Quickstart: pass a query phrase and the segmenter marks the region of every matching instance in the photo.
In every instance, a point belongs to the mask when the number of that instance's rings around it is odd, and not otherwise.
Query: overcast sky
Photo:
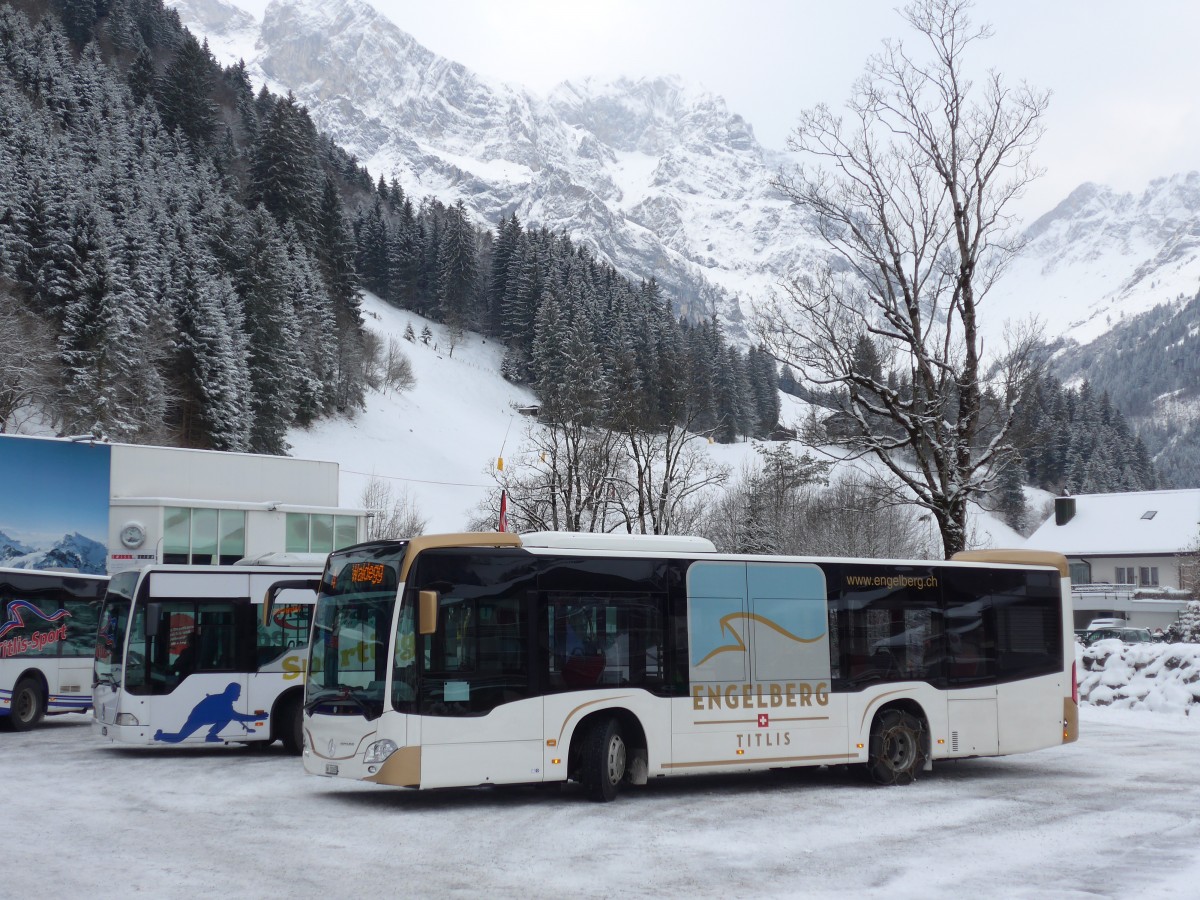
[[[866,60],[885,37],[911,37],[890,0],[442,0],[368,0],[430,49],[479,73],[542,92],[569,78],[676,74],[724,97],[731,110],[745,116],[764,145],[781,149],[801,110],[821,102],[841,104]],[[998,68],[1009,82],[1023,81],[1054,92],[1037,161],[1047,170],[1021,207],[1027,220],[1047,210],[1081,182],[1092,181],[1139,193],[1151,179],[1200,168],[1200,52],[1200,4],[1192,0],[977,0],[971,19],[992,24],[996,35],[976,50],[981,66]],[[260,16],[268,0],[233,0]]]

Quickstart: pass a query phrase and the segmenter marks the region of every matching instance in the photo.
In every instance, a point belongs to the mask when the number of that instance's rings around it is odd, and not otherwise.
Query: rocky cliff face
[[[1062,335],[1086,344],[1118,325],[1162,303],[1176,304],[1195,295],[1200,283],[1200,172],[1154,180],[1140,196],[1116,193],[1112,189],[1086,182],[1026,230],[1028,245],[1007,276],[997,287],[995,301],[1011,315],[1038,314],[1052,336]]]
[[[272,0],[260,24],[223,0],[174,0],[185,25],[206,35],[217,58],[230,62],[244,56],[254,78],[307,104],[317,125],[362,159],[374,175],[395,178],[416,199],[433,194],[449,204],[461,198],[482,225],[514,213],[528,226],[566,232],[632,277],[656,277],[691,315],[718,313],[731,334],[746,336],[751,305],[791,274],[811,268],[819,254],[797,211],[770,187],[771,178],[791,161],[758,145],[750,125],[716,97],[671,78],[565,83],[544,97],[481,76],[428,50],[361,0]],[[995,344],[1004,322],[1037,316],[1050,338],[1064,336],[1084,343],[1157,304],[1192,296],[1200,282],[1200,175],[1193,173],[1156,181],[1139,197],[1086,183],[1027,229],[1028,249],[991,293],[983,312]]]
[[[545,97],[480,76],[431,52],[360,0],[274,0],[257,26],[248,28],[244,13],[218,0],[180,0],[174,4],[187,26],[206,35],[214,54],[225,63],[244,57],[254,78],[281,92],[292,91],[309,109],[316,124],[362,160],[375,176],[394,177],[415,198],[434,195],[448,204],[462,198],[481,225],[515,213],[526,225],[566,232],[633,277],[656,277],[690,315],[719,314],[731,332],[744,334],[749,305],[814,251],[797,214],[769,185],[781,163],[758,144],[749,125],[716,95],[694,91],[675,78],[565,83]]]

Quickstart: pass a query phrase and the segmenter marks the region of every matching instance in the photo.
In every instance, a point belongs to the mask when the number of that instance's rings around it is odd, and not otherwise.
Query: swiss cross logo
[[[769,714],[763,713],[758,715],[758,727],[763,728],[769,727]]]

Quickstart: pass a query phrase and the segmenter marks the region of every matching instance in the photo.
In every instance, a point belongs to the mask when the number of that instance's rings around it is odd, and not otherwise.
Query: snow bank
[[[1099,641],[1086,649],[1077,645],[1080,701],[1097,706],[1146,710],[1187,715],[1194,713],[1200,715],[1200,644],[1125,644],[1115,639]]]

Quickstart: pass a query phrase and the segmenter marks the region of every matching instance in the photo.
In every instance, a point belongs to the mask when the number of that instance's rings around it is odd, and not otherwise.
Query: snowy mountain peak
[[[177,11],[182,21],[186,23],[196,32],[196,25],[201,29],[200,33],[208,35],[227,35],[241,30],[257,27],[257,21],[251,14],[224,0],[166,0],[164,5]]]
[[[994,302],[1013,318],[1036,312],[1051,337],[1061,335],[1087,344],[1122,320],[1158,306],[1194,296],[1200,283],[1200,173],[1192,172],[1153,180],[1139,196],[1090,183],[1082,184],[1057,206],[1026,229],[1027,247],[994,292]]]
[[[102,543],[76,532],[64,536],[49,548],[31,549],[11,540],[0,534],[0,564],[14,568],[35,569],[68,569],[87,574],[105,574],[108,551]]]
[[[793,210],[769,188],[778,161],[768,159],[745,119],[731,112],[721,97],[688,85],[676,76],[563,83],[546,97],[481,76],[434,53],[360,0],[275,0],[267,8],[248,67],[252,78],[282,92],[290,91],[308,107],[316,125],[359,157],[374,175],[394,179],[412,197],[434,196],[449,204],[461,199],[478,223],[490,226],[514,213],[527,225],[566,233],[632,278],[655,277],[684,313],[703,317],[717,312],[736,336],[747,311],[741,308],[774,287],[781,272],[799,269],[813,251]],[[209,40],[217,57],[232,63],[234,48],[218,36]],[[202,28],[201,21],[185,18],[185,25]]]
[[[4,533],[0,531],[0,565],[12,565],[7,561],[13,558],[31,552],[31,549],[20,542],[10,537]]]
[[[252,40],[243,27],[247,18],[222,0],[175,0],[186,25],[208,35],[212,51],[226,63],[245,56],[252,78],[280,92],[292,91],[309,109],[316,125],[361,159],[374,176],[395,179],[410,196],[464,202],[478,224],[490,226],[514,213],[528,226],[564,232],[633,279],[655,276],[683,312],[698,316],[716,313],[736,337],[753,304],[789,276],[814,268],[823,256],[795,209],[771,188],[772,177],[791,160],[764,151],[745,119],[728,109],[723,99],[671,76],[564,82],[544,97],[480,75],[432,52],[362,0],[272,0]],[[1028,248],[990,295],[986,326],[998,339],[1005,322],[1039,315],[1048,335],[1090,341],[1125,317],[1194,293],[1200,280],[1200,174],[1190,173],[1154,181],[1139,197],[1084,183],[1027,230]]]
[[[566,122],[586,129],[602,141],[619,151],[659,154],[678,144],[700,147],[715,143],[753,152],[759,150],[750,127],[742,117],[729,112],[723,98],[709,92],[690,89],[676,75],[631,80],[624,78],[606,82],[587,79],[580,82],[565,82],[551,92],[548,102]]]

